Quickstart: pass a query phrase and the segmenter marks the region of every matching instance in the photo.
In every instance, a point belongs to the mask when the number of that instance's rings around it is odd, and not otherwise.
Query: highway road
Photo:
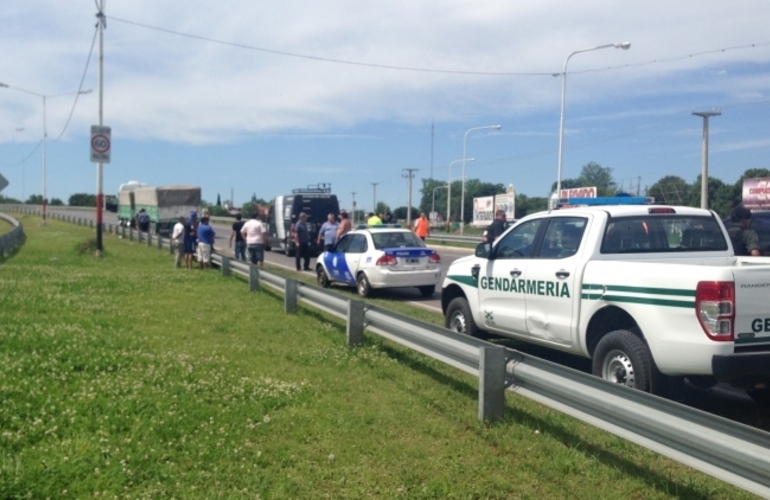
[[[435,311],[441,312],[440,293],[440,284],[432,297],[422,297],[416,288],[402,289],[395,289],[380,291],[378,295],[400,300]],[[229,246],[229,240],[232,229],[230,225],[214,223],[212,226],[216,234],[214,249],[223,255],[234,256],[234,252]],[[473,249],[439,246],[431,246],[439,251],[442,261],[442,281],[450,265],[454,260],[472,253]],[[281,252],[265,252],[265,262],[287,270],[296,271],[294,257],[287,257]],[[48,207],[48,213],[58,213],[88,220],[95,220],[95,211],[64,207]],[[118,224],[117,214],[105,211],[103,219],[104,224]],[[311,261],[311,268],[315,268],[315,257]]]

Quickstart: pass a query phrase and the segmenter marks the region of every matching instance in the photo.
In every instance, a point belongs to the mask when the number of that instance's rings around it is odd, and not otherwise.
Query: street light
[[[373,187],[373,207],[372,212],[374,213],[378,212],[376,210],[376,186],[380,183],[373,182],[371,183],[370,183]]]
[[[456,163],[467,161],[475,161],[475,158],[469,158],[465,159],[460,159],[450,162],[448,170],[448,185],[447,216],[447,224],[450,219],[451,201],[451,193],[452,171],[452,165]]]
[[[43,147],[42,156],[43,178],[42,211],[43,224],[46,223],[47,188],[47,163],[46,159],[47,147],[47,136],[46,113],[46,102],[48,98],[55,97],[74,95],[88,94],[92,90],[81,91],[74,93],[67,93],[51,95],[42,94],[6,84],[0,82],[0,88],[8,88],[42,98],[43,104]]]
[[[593,51],[611,47],[618,48],[625,50],[629,49],[631,45],[630,42],[624,42],[620,43],[607,44],[590,48],[578,50],[570,54],[565,61],[562,74],[561,72],[562,80],[561,113],[560,116],[559,143],[558,159],[557,182],[557,197],[560,196],[561,189],[562,169],[563,143],[563,137],[566,95],[566,85],[567,65],[571,57],[579,53]],[[552,76],[560,76],[557,73]]]
[[[432,216],[435,212],[435,196],[436,190],[440,189],[449,188],[449,184],[447,184],[447,185],[435,187],[433,191],[432,202],[432,207],[431,214]]]
[[[493,129],[500,130],[502,127],[502,125],[490,125],[492,126],[475,127],[467,130],[464,136],[463,147],[463,158],[462,181],[461,206],[460,215],[461,224],[460,227],[460,231],[461,235],[464,234],[464,208],[465,186],[465,178],[466,156],[466,147],[468,134],[472,131],[477,130],[489,129]]]
[[[706,209],[708,208],[708,155],[709,133],[709,117],[721,115],[721,111],[715,108],[714,110],[701,112],[693,111],[692,115],[703,117],[703,132],[702,155],[701,195],[701,208]]]

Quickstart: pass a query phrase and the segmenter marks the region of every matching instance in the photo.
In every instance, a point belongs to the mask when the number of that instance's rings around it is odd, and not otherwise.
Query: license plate
[[[406,261],[407,264],[419,264],[420,259],[418,258],[407,258]]]

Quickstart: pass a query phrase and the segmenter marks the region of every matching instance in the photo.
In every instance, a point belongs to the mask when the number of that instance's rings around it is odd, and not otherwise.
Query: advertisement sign
[[[743,179],[742,200],[744,207],[753,210],[770,210],[770,178],[755,178],[751,179]]]
[[[494,208],[495,212],[498,210],[503,210],[506,214],[506,220],[511,221],[515,220],[515,192],[513,184],[509,184],[505,194],[499,194],[494,196]]]
[[[561,189],[560,198],[597,198],[597,189],[594,185],[593,187],[583,187],[575,188]]]
[[[494,219],[494,196],[489,196],[483,197],[474,198],[473,205],[473,220],[472,225],[482,227],[488,226]]]

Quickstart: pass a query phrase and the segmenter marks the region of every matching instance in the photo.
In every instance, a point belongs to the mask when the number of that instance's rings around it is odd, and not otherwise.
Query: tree
[[[473,219],[473,198],[505,193],[505,186],[501,183],[494,184],[480,181],[479,179],[467,179],[465,185],[464,216],[462,220],[466,223]],[[433,205],[433,192],[436,188],[435,199],[435,210],[442,214],[446,214],[448,190],[440,187],[446,186],[446,182],[429,179],[422,179],[423,185],[421,191],[420,210],[429,213]],[[462,188],[462,181],[456,181],[451,184],[451,219],[457,221],[460,215]]]
[[[36,195],[34,194],[29,196],[29,197],[25,202],[26,204],[41,205],[43,199],[42,195]]]
[[[380,201],[378,203],[377,201],[375,212],[379,214],[380,213],[384,214],[389,212],[390,210],[389,206],[384,202]]]
[[[735,186],[727,184],[717,178],[709,177],[708,182],[708,207],[718,213],[721,217],[725,217],[730,214],[735,203]],[[693,207],[701,207],[701,175],[699,175],[693,184],[687,200],[686,205]]]
[[[58,198],[54,198],[50,201],[50,205],[53,206],[63,206],[64,204],[62,200]]]
[[[96,207],[96,197],[94,194],[82,193],[77,193],[70,196],[68,201],[68,205],[71,206]]]
[[[407,206],[402,206],[395,209],[392,213],[394,219],[399,220],[406,220],[407,216]],[[419,209],[413,206],[411,210],[412,212],[412,220],[419,216]]]
[[[606,196],[614,196],[617,191],[617,184],[613,177],[613,169],[610,167],[603,167],[599,164],[595,162],[590,162],[582,167],[580,177],[573,179],[562,179],[562,189],[571,188],[595,186],[597,189],[597,196],[601,197]],[[556,191],[557,183],[553,182],[551,191]]]
[[[19,204],[23,203],[19,200],[14,198],[8,197],[6,197],[1,194],[0,195],[0,204]]]
[[[222,206],[221,201],[221,197],[219,193],[217,195],[216,207],[220,207]]]
[[[656,203],[674,205],[683,205],[688,199],[692,186],[686,182],[683,178],[673,175],[669,175],[663,177],[647,189],[646,196],[655,198]]]
[[[515,218],[519,219],[529,214],[547,210],[548,204],[548,199],[544,197],[529,197],[523,194],[516,195]]]

